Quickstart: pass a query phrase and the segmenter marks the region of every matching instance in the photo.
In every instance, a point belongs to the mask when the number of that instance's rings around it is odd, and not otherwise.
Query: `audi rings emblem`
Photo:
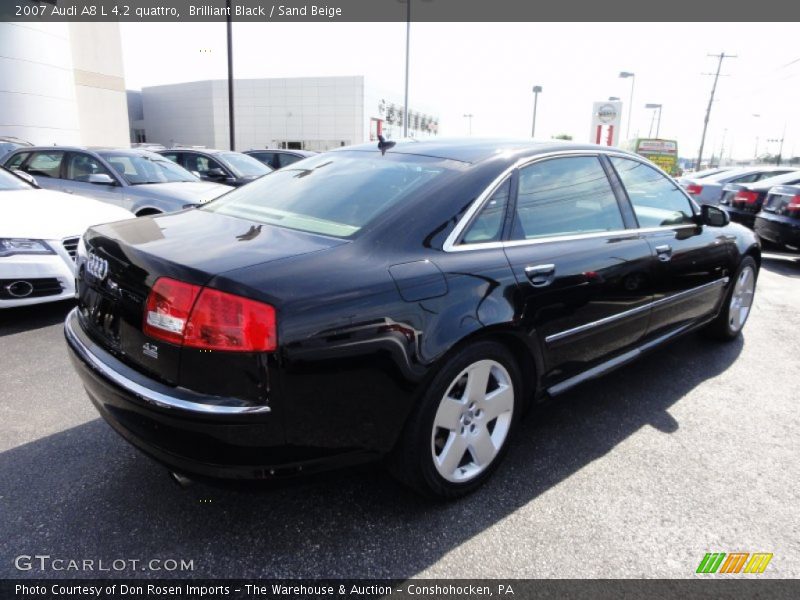
[[[103,280],[106,276],[108,272],[108,261],[92,253],[90,253],[86,265],[86,270],[94,277],[99,280]]]

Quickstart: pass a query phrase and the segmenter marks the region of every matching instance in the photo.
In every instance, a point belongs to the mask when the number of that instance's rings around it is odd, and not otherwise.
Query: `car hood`
[[[229,186],[210,182],[196,181],[197,182],[178,182],[146,184],[134,186],[130,189],[137,190],[137,193],[154,197],[169,199],[176,199],[190,203],[205,203],[226,193],[234,189]]]
[[[24,190],[0,192],[0,237],[40,239],[59,239],[80,235],[91,225],[133,218],[132,213],[120,207],[81,196],[43,189]]]

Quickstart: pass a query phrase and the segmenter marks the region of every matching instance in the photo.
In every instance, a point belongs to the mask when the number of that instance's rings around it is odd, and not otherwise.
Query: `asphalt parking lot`
[[[740,340],[724,346],[693,334],[615,373],[568,393],[560,403],[526,417],[506,461],[488,485],[469,497],[448,505],[424,500],[372,467],[274,485],[231,489],[199,484],[183,491],[168,479],[165,469],[136,452],[97,417],[68,361],[60,327],[69,303],[0,312],[0,577],[158,576],[195,577],[525,577],[538,578],[691,577],[706,552],[769,552],[775,555],[762,577],[800,578],[800,391],[800,257],[766,255],[750,320]],[[193,572],[141,572],[126,570],[117,573],[21,572],[13,564],[16,556],[38,554],[71,560],[170,559],[193,560]]]

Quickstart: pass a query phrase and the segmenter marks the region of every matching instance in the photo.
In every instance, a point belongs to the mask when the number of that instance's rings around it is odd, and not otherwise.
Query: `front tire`
[[[424,494],[441,498],[455,498],[471,492],[485,482],[501,462],[518,419],[523,389],[519,368],[512,354],[501,344],[484,340],[467,346],[448,359],[425,392],[415,412],[410,418],[403,435],[392,457],[392,471],[397,478]]]
[[[758,272],[758,266],[755,260],[750,256],[745,256],[741,262],[727,294],[719,314],[707,327],[706,332],[713,338],[724,341],[731,341],[739,336],[751,312]]]

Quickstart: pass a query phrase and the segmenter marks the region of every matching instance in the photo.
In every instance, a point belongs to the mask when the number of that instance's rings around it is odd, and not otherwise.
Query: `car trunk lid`
[[[203,287],[214,277],[227,271],[257,265],[265,267],[270,262],[330,248],[347,242],[333,238],[276,227],[200,210],[191,210],[178,213],[141,218],[92,227],[84,236],[87,254],[79,266],[79,311],[84,329],[101,345],[126,363],[166,383],[181,385],[182,346],[148,337],[143,330],[147,298],[156,280],[162,276]]]

